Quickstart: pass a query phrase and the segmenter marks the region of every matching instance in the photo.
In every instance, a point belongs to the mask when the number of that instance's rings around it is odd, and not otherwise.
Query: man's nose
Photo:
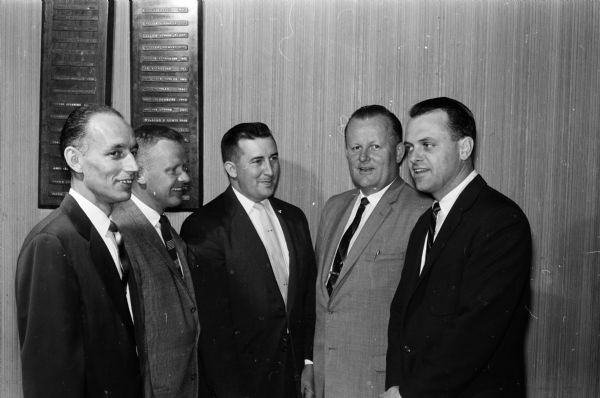
[[[363,148],[365,149],[361,149],[359,153],[359,161],[363,162],[369,160],[370,156],[369,149],[367,148]]]
[[[266,162],[264,162],[264,164],[263,173],[270,176],[271,175],[273,174],[273,165],[270,160]]]
[[[124,162],[123,167],[125,171],[133,173],[138,172],[139,168],[135,159],[134,154],[130,153],[124,158]]]
[[[422,159],[422,155],[420,151],[417,149],[413,149],[409,151],[407,156],[408,160],[410,163],[414,163],[421,160]]]
[[[185,183],[189,183],[191,179],[189,175],[186,171],[183,171],[178,177],[178,181]]]

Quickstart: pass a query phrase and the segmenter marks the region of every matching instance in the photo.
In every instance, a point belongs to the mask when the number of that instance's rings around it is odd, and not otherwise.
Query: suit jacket
[[[18,259],[16,277],[16,297],[19,335],[21,350],[23,388],[25,397],[141,397],[141,379],[132,322],[120,278],[109,250],[89,219],[73,198],[67,195],[58,208],[36,226],[26,238]]]
[[[421,217],[411,234],[401,281],[392,303],[389,333],[387,386],[399,385],[402,398],[465,397],[520,397],[525,395],[524,358],[524,341],[528,312],[527,308],[530,291],[529,282],[531,255],[531,236],[528,221],[518,206],[508,198],[488,186],[481,176],[477,176],[458,197],[438,233],[420,275],[421,256],[431,214],[431,209]]]
[[[139,348],[143,369],[145,397],[180,397],[198,397],[198,361],[197,352],[200,329],[193,286],[186,256],[187,249],[185,244],[171,227],[171,230],[181,264],[181,268],[172,260],[157,232],[134,202],[130,200],[116,205],[111,216],[119,228],[130,260],[137,289],[137,299],[140,310],[141,322],[136,322],[136,329],[140,330]]]
[[[314,292],[316,268],[307,220],[300,209],[275,198],[269,199],[281,225],[289,251],[289,277],[287,309],[281,295],[265,249],[249,217],[230,186],[225,192],[187,218],[183,224],[181,234],[198,261],[199,267],[192,270],[199,306],[201,325],[201,352],[209,384],[215,395],[220,398],[246,397],[267,398],[290,398],[299,395],[299,379],[305,358],[312,359],[312,344],[314,329]]]
[[[325,288],[330,268],[359,191],[355,189],[335,196],[328,200],[322,213],[316,243],[318,270],[316,293],[316,322],[314,346],[314,362],[316,394],[318,398],[354,397],[359,398],[376,397],[384,391],[385,373],[386,334],[389,316],[389,307],[400,278],[408,236],[419,216],[431,203],[431,199],[417,192],[398,177],[387,190],[366,222],[349,251],[340,275],[330,298]]]

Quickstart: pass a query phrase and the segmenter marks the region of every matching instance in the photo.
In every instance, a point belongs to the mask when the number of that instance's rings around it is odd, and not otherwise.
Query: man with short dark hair
[[[314,328],[314,309],[315,261],[306,217],[299,208],[273,197],[278,183],[280,168],[276,143],[268,127],[262,123],[242,123],[231,128],[223,137],[221,147],[224,165],[230,184],[226,191],[187,218],[183,224],[181,233],[200,265],[193,272],[202,328],[201,339],[201,352],[209,386],[217,398],[295,398],[300,396],[301,372],[304,385],[313,379],[305,375],[313,369],[303,361],[312,359],[312,344]]]
[[[198,343],[200,331],[194,292],[187,260],[187,248],[175,231],[164,213],[167,208],[175,207],[180,204],[190,178],[186,171],[186,159],[183,135],[168,127],[157,125],[144,125],[134,130],[138,147],[137,160],[139,171],[133,183],[131,199],[115,206],[112,216],[122,235],[131,264],[140,310],[140,316],[135,325],[138,337],[138,349],[142,365],[145,397],[150,398],[197,398],[199,393]]]
[[[141,382],[132,317],[134,313],[130,301],[130,291],[127,281],[127,270],[123,263],[109,217],[115,203],[128,200],[131,194],[131,184],[138,169],[134,156],[137,146],[131,128],[117,111],[105,105],[89,105],[75,109],[69,116],[61,133],[60,145],[65,161],[71,171],[71,188],[59,207],[32,229],[25,241],[18,259],[16,277],[16,299],[23,377],[24,397],[95,397],[106,396],[127,398],[141,396]]]
[[[524,343],[528,314],[527,306],[530,294],[531,233],[526,216],[513,201],[490,187],[474,169],[473,156],[476,140],[475,122],[472,113],[463,103],[442,96],[421,102],[411,108],[405,144],[411,173],[417,189],[432,195],[435,200],[433,207],[422,215],[411,234],[401,279],[391,306],[385,397],[420,398],[457,397],[525,397]]]
[[[408,236],[418,217],[431,203],[430,199],[417,192],[399,177],[399,165],[403,158],[402,127],[397,117],[382,105],[368,105],[360,108],[353,113],[345,129],[345,150],[351,179],[356,188],[334,196],[328,200],[322,212],[316,243],[318,271],[316,291],[316,324],[313,356],[314,361],[316,397],[374,398],[384,391],[386,339],[390,304],[400,277]]]

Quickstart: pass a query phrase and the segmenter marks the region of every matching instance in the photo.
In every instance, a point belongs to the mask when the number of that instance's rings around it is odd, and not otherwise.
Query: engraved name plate
[[[180,206],[173,210],[194,210],[202,204],[201,142],[202,94],[201,78],[202,62],[199,32],[201,32],[201,8],[198,0],[131,0],[131,96],[132,126],[136,128],[144,124],[156,124],[169,126],[183,135],[186,142],[187,167],[191,180]]]
[[[59,146],[60,133],[67,117],[72,110],[84,104],[98,103],[105,104],[110,103],[111,47],[112,36],[110,31],[113,19],[113,0],[43,0],[41,86],[39,172],[38,191],[38,206],[42,208],[51,208],[59,205],[70,186],[70,172],[63,159]]]

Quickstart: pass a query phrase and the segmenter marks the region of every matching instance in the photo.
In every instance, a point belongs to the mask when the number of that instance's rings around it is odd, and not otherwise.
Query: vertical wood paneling
[[[314,237],[321,208],[328,197],[351,187],[343,151],[343,127],[352,111],[362,105],[379,102],[398,114],[405,124],[408,106],[427,97],[446,95],[462,100],[474,111],[479,129],[477,167],[490,184],[520,203],[531,221],[534,243],[532,318],[528,338],[529,397],[599,397],[600,327],[600,130],[600,2],[589,0],[507,0],[403,0],[205,0],[204,5],[204,202],[213,198],[227,186],[219,151],[220,138],[232,125],[245,121],[263,121],[271,127],[278,142],[283,171],[278,196],[299,205],[307,214]],[[0,0],[0,222],[1,281],[2,285],[0,365],[0,396],[12,398],[21,395],[13,288],[16,256],[27,231],[48,212],[36,209],[36,201],[41,2],[37,0]],[[127,0],[116,0],[113,106],[129,117],[129,9]],[[187,214],[170,215],[177,228]]]
[[[0,282],[1,286],[0,327],[0,396],[9,398],[21,396],[20,368],[14,294],[15,267],[19,248],[29,230],[49,212],[37,209],[37,177],[39,108],[41,41],[41,2],[34,0],[13,1],[0,0],[0,186]]]

